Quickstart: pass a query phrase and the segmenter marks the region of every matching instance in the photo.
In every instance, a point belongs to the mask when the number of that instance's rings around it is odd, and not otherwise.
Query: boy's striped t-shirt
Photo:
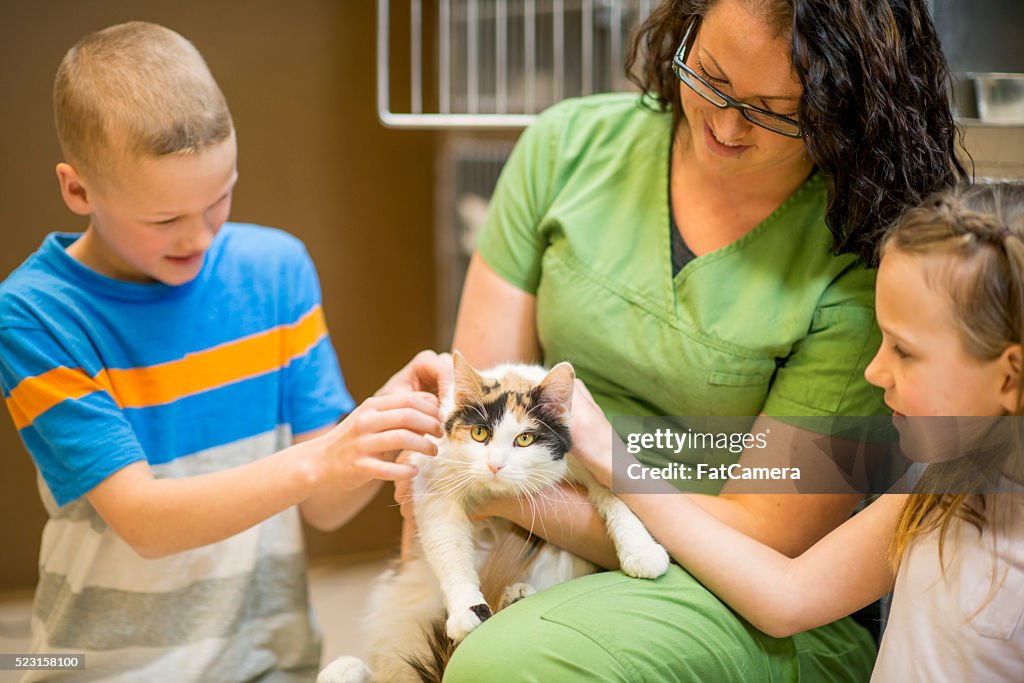
[[[141,558],[104,523],[84,495],[111,474],[134,461],[147,461],[157,477],[185,477],[242,465],[287,447],[293,436],[333,424],[355,406],[344,385],[324,321],[316,272],[300,241],[275,229],[228,223],[217,233],[196,279],[178,287],[111,280],[85,267],[64,251],[79,235],[55,233],[0,286],[0,379],[7,408],[40,473],[39,488],[50,518],[43,533],[39,581],[33,615],[34,652],[85,652],[88,674],[110,680],[251,680],[275,671],[274,677],[307,679],[319,664],[319,634],[309,610],[300,523],[295,508],[222,542],[153,561]]]

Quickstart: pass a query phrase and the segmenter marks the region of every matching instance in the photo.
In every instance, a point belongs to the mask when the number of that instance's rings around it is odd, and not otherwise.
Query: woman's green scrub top
[[[734,243],[693,259],[673,278],[670,247],[669,184],[672,114],[645,109],[636,95],[612,94],[568,100],[548,110],[524,133],[502,172],[478,246],[482,258],[503,279],[537,298],[537,330],[545,365],[568,359],[607,415],[870,415],[885,412],[880,392],[862,376],[881,340],[873,316],[874,272],[853,254],[833,255],[832,236],[825,223],[826,184],[817,171],[768,218]]]

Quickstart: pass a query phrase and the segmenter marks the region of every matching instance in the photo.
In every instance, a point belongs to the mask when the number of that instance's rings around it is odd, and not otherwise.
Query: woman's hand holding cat
[[[331,431],[319,437],[322,482],[345,489],[357,488],[375,479],[388,480],[408,479],[416,475],[416,466],[394,462],[401,450],[411,450],[433,456],[437,451],[436,444],[424,435],[442,436],[437,397],[431,392],[404,392],[371,397],[361,404]]]
[[[578,462],[588,469],[602,485],[610,488],[612,477],[612,440],[615,436],[614,431],[601,409],[594,400],[582,381],[576,379],[572,405],[571,434],[573,444],[572,453]]]

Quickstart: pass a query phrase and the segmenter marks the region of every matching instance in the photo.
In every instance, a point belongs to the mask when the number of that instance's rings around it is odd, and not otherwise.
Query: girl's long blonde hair
[[[949,296],[950,309],[966,352],[973,357],[987,362],[998,358],[1009,346],[1024,343],[1024,184],[999,183],[964,186],[935,194],[918,207],[908,210],[883,240],[879,250],[883,256],[893,250],[912,255],[948,255],[927,275],[938,276],[935,287]],[[964,520],[980,530],[995,523],[992,496],[971,492],[973,484],[977,490],[1005,463],[1005,459],[990,459],[987,472],[961,458],[951,462],[930,465],[899,515],[890,554],[894,566],[898,566],[910,541],[917,535],[938,529],[940,563],[945,539],[953,521]],[[954,480],[965,485],[961,492],[949,493],[944,484]],[[1024,414],[1022,395],[1019,389],[1014,415]],[[1019,443],[1009,451],[1018,452]]]

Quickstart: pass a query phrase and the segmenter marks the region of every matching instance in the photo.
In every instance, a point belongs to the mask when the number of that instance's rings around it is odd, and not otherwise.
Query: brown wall
[[[52,230],[79,230],[85,225],[61,203],[53,168],[60,159],[51,117],[50,92],[54,71],[67,48],[88,32],[129,19],[155,20],[184,34],[202,51],[231,105],[239,137],[239,179],[232,218],[285,228],[305,241],[320,271],[328,321],[350,391],[358,400],[366,397],[417,350],[434,341],[433,188],[434,137],[429,133],[385,130],[376,121],[374,56],[375,4],[372,0],[155,0],[143,3],[126,0],[49,0],[45,2],[5,2],[0,9],[0,175],[4,232],[0,238],[0,278],[7,276]],[[32,586],[35,580],[39,536],[45,516],[37,495],[34,470],[8,417],[0,417],[0,590]],[[354,522],[334,534],[309,534],[313,555],[391,548],[398,534],[398,514],[390,503],[390,488]]]

